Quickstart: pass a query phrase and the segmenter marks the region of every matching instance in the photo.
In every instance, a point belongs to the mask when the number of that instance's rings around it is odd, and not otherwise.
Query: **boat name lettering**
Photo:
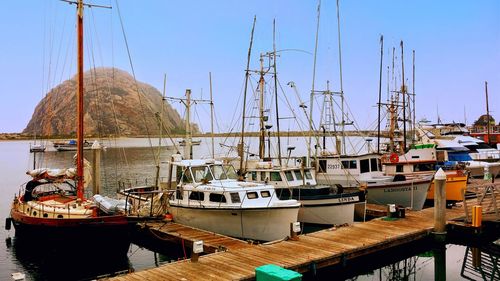
[[[411,187],[401,187],[399,188],[388,188],[384,189],[384,192],[400,192],[411,191]],[[417,187],[415,186],[414,185],[413,190],[417,190]]]
[[[339,202],[352,202],[357,200],[353,197],[341,197],[340,199],[339,197]]]

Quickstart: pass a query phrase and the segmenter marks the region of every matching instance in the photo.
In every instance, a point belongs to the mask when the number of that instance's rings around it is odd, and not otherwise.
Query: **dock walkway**
[[[255,279],[255,267],[267,264],[274,264],[300,272],[306,272],[313,266],[321,268],[341,263],[350,259],[370,254],[382,249],[394,247],[425,237],[432,232],[434,224],[434,208],[429,208],[418,212],[408,211],[405,218],[391,220],[375,219],[367,222],[354,224],[346,227],[327,229],[312,233],[301,235],[297,241],[290,240],[264,244],[254,245],[235,243],[236,249],[226,244],[227,251],[209,254],[199,257],[198,263],[187,260],[166,264],[159,267],[110,278],[110,280],[207,280],[250,280]],[[446,209],[446,219],[449,221],[465,216],[462,208]],[[204,243],[211,243],[209,239]],[[200,235],[199,239],[204,240]]]

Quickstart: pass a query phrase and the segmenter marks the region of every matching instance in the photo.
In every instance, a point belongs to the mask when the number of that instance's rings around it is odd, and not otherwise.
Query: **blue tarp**
[[[468,161],[472,160],[472,159],[468,153],[458,152],[454,153],[448,153],[448,160],[451,161]]]

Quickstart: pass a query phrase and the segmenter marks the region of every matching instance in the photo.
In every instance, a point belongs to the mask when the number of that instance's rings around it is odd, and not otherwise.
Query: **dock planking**
[[[300,235],[298,241],[288,240],[256,245],[252,245],[240,240],[219,235],[209,232],[173,224],[167,224],[149,225],[150,229],[162,232],[175,236],[179,239],[190,239],[203,240],[206,250],[224,247],[227,251],[208,254],[200,257],[198,261],[194,263],[189,260],[166,264],[159,267],[112,278],[109,280],[154,280],[160,277],[164,280],[255,280],[255,267],[271,263],[300,272],[307,272],[313,264],[318,268],[339,264],[346,260],[370,254],[379,250],[399,246],[412,241],[426,237],[432,232],[434,224],[434,208],[429,208],[421,211],[408,211],[405,218],[390,220],[376,219],[362,223],[356,223],[347,227],[331,228],[311,233]],[[446,210],[447,221],[463,217],[465,211],[458,207]]]

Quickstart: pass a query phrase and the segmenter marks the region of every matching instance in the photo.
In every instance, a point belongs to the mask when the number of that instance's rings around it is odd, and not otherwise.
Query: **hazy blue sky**
[[[215,105],[221,130],[228,130],[243,86],[247,52],[253,15],[257,17],[251,68],[257,68],[259,53],[272,50],[272,21],[276,18],[277,30],[277,49],[299,49],[307,52],[290,51],[281,53],[278,63],[279,80],[291,98],[295,94],[284,85],[291,80],[295,82],[304,101],[308,101],[311,84],[317,2],[304,0],[274,1],[255,0],[251,1],[194,1],[126,0],[118,2],[107,0],[91,0],[92,3],[114,6],[112,10],[92,8],[86,10],[86,52],[92,43],[93,57],[87,52],[86,70],[92,57],[97,66],[112,66],[131,71],[124,45],[118,14],[120,9],[137,79],[150,84],[161,90],[163,86],[163,74],[167,74],[167,95],[182,96],[186,88],[192,89],[194,95],[207,98],[209,90],[208,71],[212,72]],[[398,59],[396,71],[400,72],[400,39],[405,43],[405,76],[411,80],[411,50],[416,51],[416,71],[417,119],[426,118],[436,122],[437,111],[444,122],[458,121],[470,123],[485,112],[484,81],[489,81],[490,110],[498,122],[500,118],[500,0],[481,1],[361,1],[341,1],[340,5],[345,96],[355,118],[362,127],[371,126],[378,115],[375,106],[377,101],[380,51],[379,38],[382,33],[385,39],[384,67],[391,62],[388,50],[395,46]],[[0,132],[20,132],[27,124],[37,103],[50,88],[75,74],[74,37],[75,8],[58,0],[26,0],[22,1],[2,1],[0,8],[0,96]],[[332,90],[338,90],[338,79],[336,1],[322,0],[322,8],[316,85],[318,89],[325,88],[326,80],[330,80]]]

